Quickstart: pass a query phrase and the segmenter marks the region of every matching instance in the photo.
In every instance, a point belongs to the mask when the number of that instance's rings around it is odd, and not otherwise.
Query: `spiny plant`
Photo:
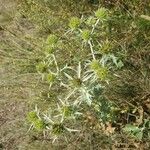
[[[107,135],[107,139],[100,139],[101,131],[105,133],[108,129],[112,133],[114,130],[112,124],[118,129],[112,137],[113,141],[117,144],[116,135],[119,136],[120,130],[125,126],[126,133],[140,141],[144,140],[149,138],[149,120],[139,125],[135,123],[131,123],[130,113],[137,113],[136,108],[140,105],[145,108],[144,118],[148,118],[149,112],[149,104],[142,97],[149,94],[149,62],[149,57],[148,53],[149,47],[149,6],[146,1],[138,0],[129,1],[127,0],[116,3],[112,1],[106,7],[111,9],[111,11],[103,7],[98,9],[93,15],[89,16],[90,10],[86,12],[77,11],[80,6],[83,11],[85,5],[80,5],[84,0],[80,2],[68,0],[63,1],[61,0],[44,1],[40,0],[20,0],[17,2],[24,2],[19,6],[26,10],[20,10],[22,15],[18,14],[20,18],[16,17],[13,21],[14,24],[8,25],[13,18],[6,15],[0,28],[1,32],[7,33],[2,36],[1,48],[3,61],[9,62],[10,71],[9,72],[15,79],[19,77],[20,80],[15,81],[2,82],[2,86],[8,84],[9,90],[14,93],[15,88],[19,86],[29,87],[30,92],[34,88],[36,92],[32,96],[39,94],[39,97],[34,99],[38,105],[38,110],[31,111],[27,116],[27,120],[31,125],[32,130],[39,133],[38,138],[40,139],[41,132],[43,133],[45,140],[50,136],[55,140],[65,135],[67,142],[67,137],[72,136],[75,140],[75,143],[83,146],[83,149],[89,149],[89,147],[84,147],[88,143],[99,146],[102,140],[107,147],[101,149],[108,149],[106,142],[111,142],[110,138]],[[45,33],[35,34],[35,38],[30,38],[34,28],[34,31],[45,30]],[[33,25],[28,33],[29,35],[24,34],[26,28],[32,21]],[[70,20],[66,27],[66,19],[70,16],[74,16]],[[91,0],[86,3],[94,3],[98,0]],[[39,78],[37,85],[34,81],[37,79],[35,77]],[[28,99],[29,103],[33,103],[33,99]],[[81,133],[67,134],[75,131]],[[108,2],[100,1],[101,5]],[[19,91],[15,96],[22,95]],[[16,33],[14,29],[17,25],[17,29]],[[5,72],[1,79],[5,78]],[[4,93],[8,89],[4,87]],[[72,13],[68,14],[68,9]],[[16,73],[20,74],[16,78]],[[75,136],[79,136],[76,141]],[[27,149],[36,149],[34,148],[24,148]],[[8,77],[6,72],[6,81]],[[35,86],[31,86],[31,84],[36,84]],[[40,149],[49,149],[43,147]],[[124,63],[121,61],[125,58]],[[14,74],[15,70],[19,71]],[[130,111],[134,108],[134,112]],[[67,5],[70,8],[66,9]],[[27,93],[25,88],[24,92]],[[14,64],[16,65],[14,70]],[[119,142],[122,140],[119,138]]]
[[[67,131],[72,132],[79,131],[79,129],[73,129],[74,125],[71,120],[83,119],[84,114],[87,110],[87,107],[89,107],[99,114],[98,121],[101,122],[101,120],[104,124],[108,121],[112,122],[115,120],[113,114],[115,105],[111,104],[104,96],[103,93],[99,94],[101,90],[107,90],[105,86],[111,82],[109,76],[113,76],[113,71],[120,69],[123,65],[122,61],[119,58],[119,54],[111,52],[112,47],[110,42],[108,42],[109,36],[106,36],[108,31],[107,29],[109,25],[108,22],[111,18],[108,10],[104,8],[100,8],[95,12],[95,16],[78,18],[76,17],[71,18],[68,25],[69,29],[60,37],[54,34],[51,34],[47,37],[46,42],[43,43],[43,49],[45,56],[41,62],[36,66],[37,70],[41,76],[41,80],[46,80],[49,85],[49,90],[54,92],[61,91],[57,95],[58,102],[56,102],[56,107],[51,108],[50,113],[48,110],[42,113],[44,117],[37,119],[35,112],[30,112],[28,116],[34,116],[28,119],[33,124],[33,128],[42,129],[44,133],[46,129],[46,131],[51,133],[54,140],[56,139]],[[66,53],[68,53],[68,60],[63,60],[63,53],[65,47],[66,49]],[[72,45],[76,45],[73,50],[69,48],[70,44]],[[107,107],[103,100],[104,98],[107,102]],[[70,59],[72,59],[72,65],[69,64]],[[104,106],[107,109],[103,109]]]

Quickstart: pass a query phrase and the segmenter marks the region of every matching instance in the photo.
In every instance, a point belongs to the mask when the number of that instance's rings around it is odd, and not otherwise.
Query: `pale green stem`
[[[69,94],[65,99],[66,102],[72,95],[73,95],[76,90],[76,88],[70,93]]]
[[[92,55],[92,56],[95,61],[95,57],[93,47],[90,40],[89,42],[88,40],[88,44],[89,44]]]
[[[100,20],[98,19],[94,25],[92,30],[91,33],[92,35],[96,27]]]
[[[53,55],[54,61],[56,66],[57,72],[58,74],[59,70],[58,63],[57,63],[55,55]]]

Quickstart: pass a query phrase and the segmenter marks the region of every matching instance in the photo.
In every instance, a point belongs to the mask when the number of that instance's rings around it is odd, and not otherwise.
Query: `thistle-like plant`
[[[118,57],[113,54],[113,45],[110,41],[108,37],[104,38],[100,31],[106,32],[103,24],[109,17],[108,10],[104,8],[101,8],[95,12],[95,16],[88,19],[80,19],[76,17],[71,17],[69,24],[69,28],[67,32],[60,38],[53,34],[49,35],[46,40],[46,52],[42,62],[37,65],[37,70],[50,85],[49,91],[52,89],[57,91],[57,99],[56,106],[52,107],[52,112],[50,115],[45,113],[40,117],[36,120],[36,115],[31,113],[33,116],[33,121],[35,117],[34,128],[46,130],[54,137],[54,140],[65,134],[66,131],[73,132],[78,130],[71,129],[73,125],[73,120],[75,120],[79,117],[81,117],[86,108],[89,107],[95,111],[95,112],[100,114],[101,120],[112,118],[111,113],[110,103],[107,103],[107,109],[103,109],[105,104],[103,101],[100,101],[100,97],[102,97],[103,92],[94,92],[99,90],[96,88],[105,90],[105,83],[109,84],[109,74],[113,70],[118,69],[121,65],[121,61]],[[73,57],[71,65],[67,63],[63,64],[59,63],[59,57],[61,52],[61,48],[66,49],[69,58],[71,56]],[[75,57],[80,51],[85,52],[86,56],[78,58]],[[76,43],[78,44],[75,54],[70,48],[71,45],[75,45]],[[58,51],[58,45],[61,40],[61,46]],[[69,122],[70,124],[69,128],[67,127]],[[69,38],[66,36],[70,36]],[[66,60],[63,62],[67,62]]]

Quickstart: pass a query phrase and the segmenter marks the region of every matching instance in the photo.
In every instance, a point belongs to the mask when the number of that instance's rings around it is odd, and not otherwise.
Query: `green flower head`
[[[36,64],[36,68],[38,72],[43,73],[47,71],[47,66],[44,62],[40,62],[37,66]]]
[[[91,70],[95,71],[99,69],[100,65],[98,61],[99,60],[93,60],[90,65]]]
[[[56,45],[58,41],[58,37],[56,35],[52,34],[50,34],[47,38],[46,43],[47,45],[54,46]]]
[[[91,69],[92,70],[93,70],[98,78],[102,80],[105,80],[108,74],[108,71],[106,67],[101,66],[101,65],[97,60],[93,60],[90,65]]]
[[[73,17],[70,19],[69,26],[71,29],[76,29],[80,24],[80,19],[76,17]]]
[[[101,48],[100,47],[100,52],[103,54],[107,54],[108,53],[112,50],[113,46],[113,43],[112,43],[108,41],[104,42],[103,41]]]
[[[105,80],[107,78],[108,72],[107,68],[106,67],[102,67],[100,68],[95,72],[97,76],[100,80]]]
[[[33,111],[29,112],[27,115],[27,119],[29,122],[33,122],[37,120],[38,118],[37,113]]]
[[[103,20],[107,20],[108,18],[108,10],[107,9],[102,7],[103,8],[99,8],[95,13],[95,15],[98,19]]]
[[[88,30],[86,29],[82,31],[82,38],[83,40],[88,41],[90,38],[91,32]]]
[[[55,50],[55,48],[51,46],[47,45],[46,45],[44,49],[46,53],[50,54],[54,52]]]
[[[46,78],[47,82],[51,83],[52,82],[55,80],[56,76],[54,74],[50,73],[46,75]]]
[[[82,83],[82,80],[78,78],[74,78],[76,79],[73,79],[69,81],[70,85],[70,86],[75,87],[81,87]]]
[[[38,130],[40,131],[46,128],[46,125],[44,121],[40,119],[38,119],[33,122],[34,123],[34,127]]]
[[[56,135],[62,134],[65,130],[65,128],[63,124],[59,123],[55,123],[54,125],[53,123],[52,129],[52,133]]]
[[[74,110],[75,109],[71,106],[64,106],[62,109],[62,111],[64,115],[65,118],[66,116],[66,118],[71,116],[73,114]]]

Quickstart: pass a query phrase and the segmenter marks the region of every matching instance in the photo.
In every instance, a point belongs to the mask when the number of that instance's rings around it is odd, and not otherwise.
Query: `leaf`
[[[145,15],[141,15],[140,17],[149,21],[150,21],[150,16]]]
[[[129,124],[128,124],[122,129],[126,132],[139,132],[141,130],[139,128],[133,125]]]
[[[122,61],[120,60],[117,64],[118,69],[119,68],[122,68],[124,65]]]
[[[118,66],[117,59],[118,61],[118,58],[112,54],[111,53],[110,57],[115,65]]]
[[[83,88],[81,90],[81,98],[83,98],[86,103],[90,106],[91,106],[92,102],[92,96],[89,92],[91,91],[87,90],[89,89]]]
[[[142,140],[143,136],[143,132],[141,131],[137,133],[136,132],[135,136],[137,139]]]
[[[134,137],[140,140],[143,138],[143,128],[140,128],[136,126],[129,124],[128,124],[124,127],[126,128],[123,128],[124,131],[128,133],[133,137]]]

